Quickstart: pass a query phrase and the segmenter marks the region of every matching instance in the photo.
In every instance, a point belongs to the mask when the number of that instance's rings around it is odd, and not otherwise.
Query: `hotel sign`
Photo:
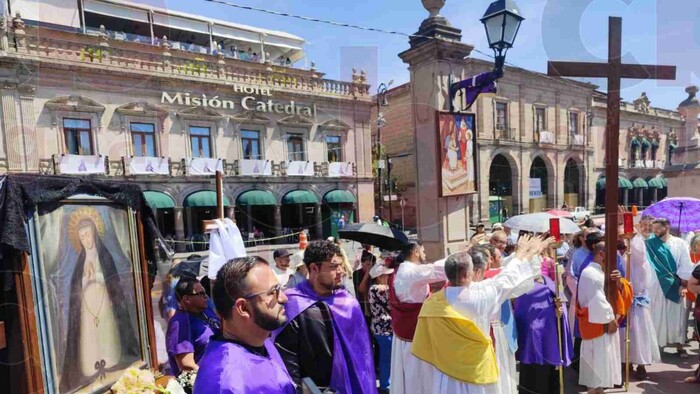
[[[217,95],[213,96],[209,96],[205,94],[196,94],[177,92],[170,93],[163,90],[161,97],[161,103],[166,104],[174,104],[192,107],[208,107],[216,109],[235,109],[240,106],[244,110],[250,110],[258,112],[266,112],[293,115],[303,115],[309,117],[316,117],[316,108],[314,103],[311,106],[298,104],[294,101],[279,102],[275,101],[270,98],[265,99],[258,97],[263,96],[271,97],[270,89],[266,88],[259,88],[241,85],[233,85],[234,91],[246,95],[239,99],[223,98]]]

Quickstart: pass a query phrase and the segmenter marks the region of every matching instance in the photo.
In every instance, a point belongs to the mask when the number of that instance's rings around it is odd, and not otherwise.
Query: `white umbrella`
[[[549,233],[550,219],[555,218],[559,219],[560,223],[560,234],[574,234],[580,231],[579,227],[572,220],[555,216],[545,212],[536,213],[513,216],[504,222],[504,226],[508,227],[515,231],[527,231],[537,233]]]

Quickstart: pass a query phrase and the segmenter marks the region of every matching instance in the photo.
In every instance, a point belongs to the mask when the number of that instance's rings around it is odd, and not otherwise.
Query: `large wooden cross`
[[[640,65],[622,64],[622,36],[622,17],[609,17],[608,58],[608,63],[573,62],[560,62],[554,61],[548,62],[548,76],[607,78],[607,115],[605,155],[606,174],[605,193],[605,221],[606,231],[605,236],[606,248],[606,293],[609,301],[614,307],[616,298],[613,286],[608,286],[610,274],[616,269],[618,229],[618,196],[619,192],[618,177],[618,171],[620,115],[620,91],[622,78],[639,79],[654,79],[675,80],[676,66]]]

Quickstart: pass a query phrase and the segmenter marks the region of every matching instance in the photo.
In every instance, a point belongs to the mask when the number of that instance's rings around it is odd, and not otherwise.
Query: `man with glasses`
[[[310,378],[317,386],[334,390],[340,393],[351,393],[356,394],[377,392],[373,354],[363,313],[356,298],[341,286],[344,273],[341,248],[332,241],[324,240],[310,243],[304,252],[304,260],[309,272],[309,279],[286,291],[288,323],[273,334],[275,343],[293,380],[299,385],[304,378]]]
[[[211,336],[219,332],[220,323],[214,311],[209,308],[206,293],[202,285],[197,279],[189,277],[181,277],[175,288],[179,308],[168,322],[166,338],[166,345],[172,375],[176,376],[185,371],[197,370],[199,361]]]
[[[214,303],[223,320],[221,333],[212,337],[200,362],[200,366],[194,388],[195,394],[222,393],[273,393],[294,394],[297,389],[286,370],[283,362],[273,343],[269,338],[271,332],[286,323],[285,305],[287,298],[283,292],[276,275],[265,260],[257,256],[232,259],[218,271],[213,290]]]

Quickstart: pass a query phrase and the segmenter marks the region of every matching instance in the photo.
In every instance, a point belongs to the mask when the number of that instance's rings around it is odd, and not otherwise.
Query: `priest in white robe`
[[[687,290],[685,284],[690,277],[693,269],[693,265],[690,260],[689,247],[683,240],[670,234],[670,224],[668,220],[662,218],[654,220],[653,229],[655,236],[646,240],[647,253],[652,273],[649,289],[651,300],[651,306],[652,318],[657,336],[658,344],[662,348],[671,345],[675,345],[679,355],[684,359],[688,356],[683,346],[687,340],[687,332],[688,310],[685,300],[685,294]]]
[[[651,312],[652,308],[649,290],[652,272],[651,266],[647,259],[645,240],[651,236],[651,223],[654,219],[648,216],[643,216],[637,227],[637,233],[631,241],[630,270],[628,274],[634,291],[634,300],[629,315],[630,363],[637,366],[635,376],[640,380],[644,380],[647,375],[646,366],[661,361],[660,352]],[[621,351],[624,358],[625,352],[626,328],[620,328]]]
[[[444,268],[445,259],[427,265],[424,247],[419,242],[412,242],[402,253],[403,260],[389,279],[389,298],[392,323],[393,335],[391,357],[391,394],[431,393],[433,389],[433,369],[431,365],[415,357],[411,352],[411,346],[421,306],[430,293],[430,284],[446,280]]]
[[[491,318],[517,290],[534,286],[534,271],[540,267],[531,265],[532,257],[552,243],[553,239],[545,240],[538,239],[521,239],[514,256],[500,273],[493,278],[475,282],[473,261],[468,252],[460,252],[447,258],[445,269],[449,274],[450,286],[434,295],[424,305],[419,318],[412,349],[413,354],[434,366],[433,388],[425,393],[446,394],[510,394],[516,391],[504,391],[499,384],[499,369],[489,333]]]
[[[582,338],[579,373],[579,384],[588,387],[588,393],[604,393],[604,388],[611,388],[622,383],[620,343],[618,328],[618,322],[621,316],[626,313],[627,308],[632,301],[632,294],[628,284],[620,276],[619,270],[614,271],[610,279],[616,282],[619,290],[626,286],[628,297],[623,300],[618,297],[617,306],[619,310],[615,311],[606,298],[604,287],[605,283],[605,276],[604,269],[606,262],[606,255],[605,242],[595,244],[593,260],[583,271],[578,283],[577,310],[580,331]]]

